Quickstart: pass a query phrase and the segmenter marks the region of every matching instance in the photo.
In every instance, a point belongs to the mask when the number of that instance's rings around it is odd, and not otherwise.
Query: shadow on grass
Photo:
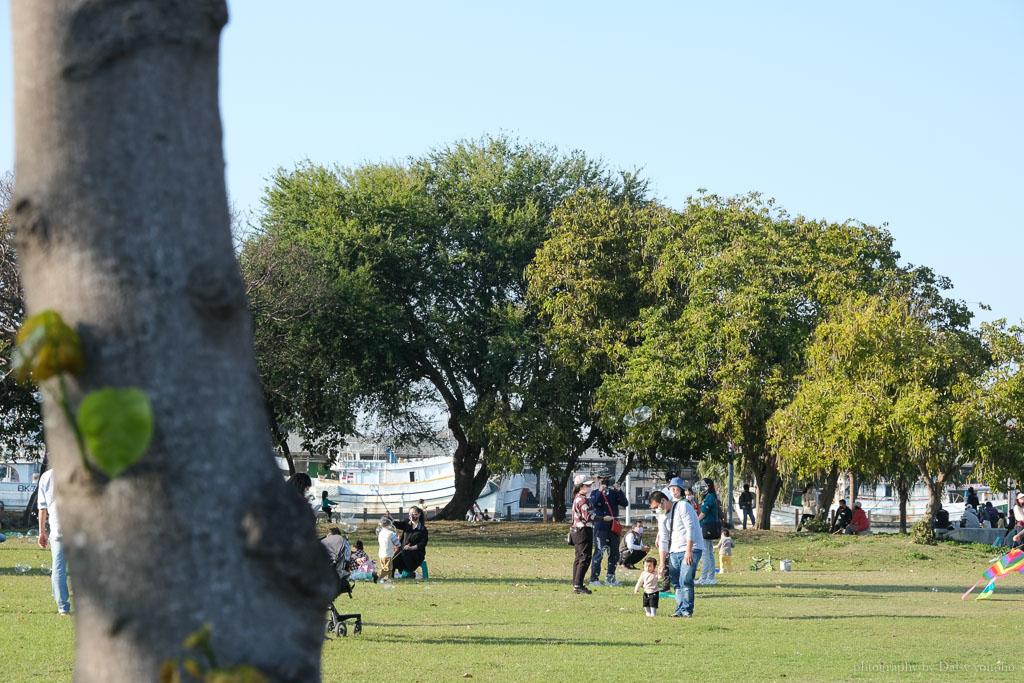
[[[642,643],[635,641],[585,640],[562,638],[522,637],[513,636],[463,635],[455,635],[435,638],[374,633],[374,640],[398,644],[457,645],[508,646],[512,645],[529,646],[550,646],[554,645],[603,647],[618,646],[635,646]],[[443,624],[427,626],[429,628],[439,628],[456,625]]]
[[[563,579],[528,577],[477,577],[473,576],[461,577],[434,576],[426,583],[467,583],[490,584],[506,584],[511,587],[515,587],[515,584],[537,585],[539,584],[564,585],[571,589],[572,582],[570,578]],[[408,585],[415,585],[410,579],[395,579],[395,586]]]
[[[937,615],[875,614],[863,614],[861,615],[816,615],[794,616],[774,616],[770,618],[773,620],[832,620],[855,619],[873,619],[880,618],[903,619],[947,619],[950,617]]]
[[[961,595],[967,586],[963,588],[946,586],[896,585],[856,585],[852,584],[836,585],[804,584],[784,584],[782,589],[798,589],[835,592],[840,594],[849,591],[863,593],[897,594],[934,592]],[[791,597],[812,597],[796,594]]]

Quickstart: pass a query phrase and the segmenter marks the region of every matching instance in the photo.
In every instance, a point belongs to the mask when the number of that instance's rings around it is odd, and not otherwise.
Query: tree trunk
[[[945,487],[945,475],[941,473],[938,477],[934,477],[923,468],[921,468],[922,477],[929,491],[929,501],[925,516],[930,520],[934,520],[936,514],[942,503],[942,497]]]
[[[827,520],[830,507],[834,499],[838,485],[839,471],[838,465],[834,464],[830,467],[826,478],[825,485],[819,497],[819,501],[818,518]]]
[[[567,510],[566,491],[570,477],[575,469],[579,459],[580,454],[585,451],[585,448],[577,452],[570,455],[566,463],[557,476],[551,475],[552,505],[553,522],[563,523],[566,519],[566,508]]]
[[[17,184],[13,213],[29,313],[56,309],[81,336],[86,370],[66,380],[73,410],[86,392],[106,387],[136,386],[149,396],[154,414],[153,438],[144,457],[115,480],[83,471],[72,430],[52,399],[52,380],[43,388],[45,427],[69,566],[74,567],[75,681],[158,681],[162,662],[182,656],[182,640],[209,622],[212,648],[221,667],[249,663],[274,681],[318,681],[325,609],[335,588],[327,556],[317,539],[311,509],[277,474],[253,352],[244,290],[231,246],[218,103],[218,42],[228,12],[223,0],[15,1],[12,6],[16,104]],[[199,503],[216,496],[217,507]]]
[[[473,445],[463,438],[458,438],[458,444],[454,455],[455,491],[453,498],[440,512],[437,519],[448,520],[463,520],[479,496],[487,482],[489,471],[488,466],[480,459],[481,449]],[[461,430],[452,431],[458,435],[462,434]],[[479,463],[479,471],[476,470]]]
[[[900,482],[897,487],[899,498],[899,533],[903,534],[907,534],[907,508],[910,492],[910,486]]]
[[[292,454],[288,445],[288,434],[286,430],[281,429],[278,425],[274,425],[273,433],[281,452],[281,455],[285,460],[288,466],[289,476],[296,474],[296,470]],[[269,419],[274,420],[271,416]]]
[[[552,497],[552,518],[554,522],[561,523],[565,522],[567,517],[566,512],[566,489],[572,469],[565,469],[557,476],[552,475],[550,479],[551,483]]]
[[[768,531],[771,527],[771,513],[782,485],[782,480],[777,467],[776,468],[770,460],[763,469],[755,470],[755,477],[758,490],[756,529]]]
[[[620,485],[624,483],[635,464],[636,460],[635,454],[632,452],[628,452],[626,460],[623,469],[617,480]]]

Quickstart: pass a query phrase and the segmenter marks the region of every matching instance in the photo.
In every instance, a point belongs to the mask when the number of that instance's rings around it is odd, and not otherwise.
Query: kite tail
[[[976,598],[976,600],[986,599],[991,597],[994,591],[994,584],[997,578],[993,578],[988,584],[985,588]]]
[[[982,577],[969,589],[962,595],[961,600],[965,600],[968,595],[983,581],[985,577]]]

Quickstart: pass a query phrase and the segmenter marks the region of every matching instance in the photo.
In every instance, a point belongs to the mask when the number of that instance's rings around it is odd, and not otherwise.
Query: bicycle
[[[770,553],[769,553],[766,558],[752,557],[753,563],[749,566],[750,571],[757,571],[761,570],[770,571],[774,571],[774,569]]]

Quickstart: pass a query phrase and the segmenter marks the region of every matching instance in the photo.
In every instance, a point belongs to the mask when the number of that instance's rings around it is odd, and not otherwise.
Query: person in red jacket
[[[870,523],[865,512],[862,508],[860,501],[856,501],[851,522],[846,528],[845,533],[850,534],[862,534],[868,531],[870,527]]]

